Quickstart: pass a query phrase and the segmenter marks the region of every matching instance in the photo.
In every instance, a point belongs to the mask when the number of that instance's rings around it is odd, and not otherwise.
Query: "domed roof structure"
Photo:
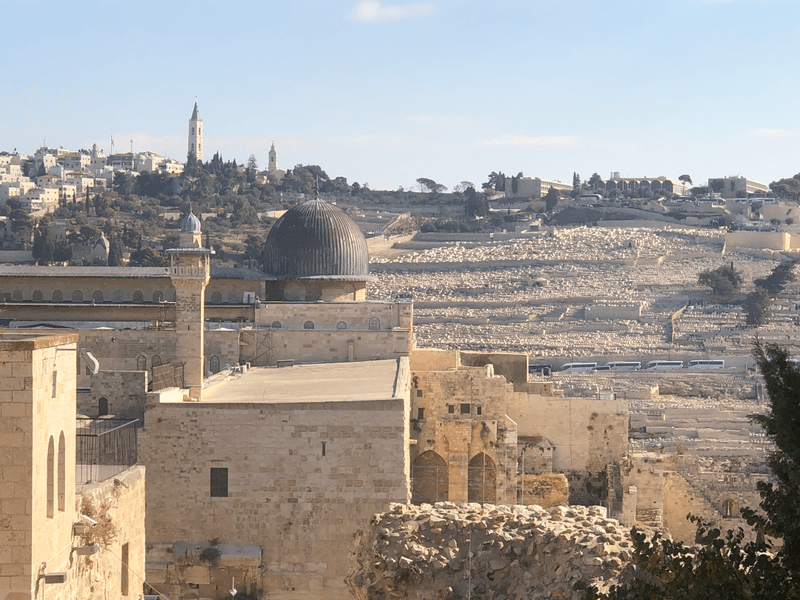
[[[293,207],[284,214],[271,229],[264,246],[264,271],[280,278],[293,279],[308,278],[364,280],[369,276],[369,255],[366,239],[356,223],[340,208],[318,199],[314,199]]]
[[[190,211],[181,221],[181,233],[187,233],[196,234],[201,233],[201,223],[199,219]]]

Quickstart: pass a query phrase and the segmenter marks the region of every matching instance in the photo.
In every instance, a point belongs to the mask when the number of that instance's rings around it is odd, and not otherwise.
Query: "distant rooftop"
[[[202,402],[287,404],[300,402],[309,403],[387,400],[402,396],[402,391],[395,389],[401,364],[397,359],[373,361],[298,365],[280,368],[256,367],[240,376],[204,391]]]

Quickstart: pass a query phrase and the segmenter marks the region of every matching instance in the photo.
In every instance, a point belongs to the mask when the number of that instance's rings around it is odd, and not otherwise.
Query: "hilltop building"
[[[764,195],[770,192],[769,186],[765,184],[739,176],[730,176],[718,178],[709,178],[708,182],[709,192],[715,192],[720,194],[722,198],[728,199],[739,197],[747,197],[753,195]]]

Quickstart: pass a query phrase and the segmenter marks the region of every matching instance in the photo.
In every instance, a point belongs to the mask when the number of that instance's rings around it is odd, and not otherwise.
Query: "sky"
[[[185,161],[189,121],[196,98],[204,125],[205,161],[217,150],[224,159],[244,163],[252,153],[264,169],[270,144],[275,143],[280,168],[317,163],[328,173],[380,189],[410,188],[422,176],[451,187],[465,180],[480,185],[492,171],[571,182],[573,173],[649,177],[690,175],[697,186],[711,177],[739,175],[766,183],[800,172],[800,0],[479,0],[365,1],[347,0],[221,1],[0,0],[4,51],[0,57],[0,151],[31,153],[44,144],[74,150],[95,144],[109,153],[112,136],[115,152],[148,150]]]

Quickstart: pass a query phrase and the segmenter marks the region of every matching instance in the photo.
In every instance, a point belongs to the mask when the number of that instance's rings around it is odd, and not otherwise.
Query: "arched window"
[[[311,320],[304,322],[303,328],[309,330],[314,329],[315,326],[314,325],[313,321],[309,321]]]
[[[158,355],[154,355],[151,361],[152,367],[154,368],[162,365],[162,360],[160,356]]]
[[[227,303],[230,304],[236,304],[241,303],[241,299],[239,297],[236,292],[229,292],[227,296]]]
[[[52,518],[54,515],[55,477],[55,460],[54,439],[50,435],[47,456],[47,485],[46,508],[46,513],[47,517]]]
[[[217,304],[221,304],[222,302],[222,296],[221,292],[217,291],[216,291],[211,294],[211,303]]]
[[[74,290],[72,294],[72,301],[75,302],[82,302],[83,300],[83,295],[82,291],[78,290]]]
[[[282,325],[280,321],[273,321],[271,325],[271,327],[277,329],[282,327]]]
[[[17,289],[12,292],[12,300],[16,302],[19,302],[23,300],[23,293],[22,291]]]
[[[58,453],[58,488],[57,492],[58,496],[58,511],[62,512],[65,511],[66,491],[66,445],[64,431],[60,433]]]
[[[371,317],[368,324],[368,329],[371,330],[380,330],[381,326],[380,324],[380,320],[376,317]]]
[[[321,286],[317,285],[309,285],[305,290],[304,301],[317,301],[322,299],[322,290]]]
[[[63,293],[61,290],[57,289],[52,292],[52,294],[51,298],[53,302],[62,302],[63,300]]]
[[[164,297],[162,292],[160,291],[155,291],[152,296],[152,299],[154,303],[159,303],[164,301]]]
[[[108,399],[104,397],[99,398],[98,412],[98,416],[104,416],[109,414],[109,408]]]
[[[492,458],[481,452],[470,461],[468,469],[468,502],[491,503],[495,503],[496,499],[496,470],[495,463]]]
[[[98,290],[97,290],[93,292],[92,298],[94,302],[98,303],[103,302],[104,298],[104,295],[102,291]]]
[[[116,303],[120,303],[124,301],[124,295],[122,291],[118,290],[114,292],[113,297],[113,301]]]
[[[215,355],[210,358],[209,365],[209,369],[213,375],[220,371],[220,360],[218,356]]]
[[[356,300],[355,287],[353,284],[346,284],[344,287],[344,294],[349,298],[347,299]]]
[[[412,502],[417,504],[425,502],[432,503],[449,500],[449,481],[447,465],[443,458],[435,452],[430,450],[421,454],[413,461],[411,474],[412,478]]]
[[[347,323],[343,321],[339,321],[336,326],[337,330],[346,330],[347,328]]]
[[[727,499],[723,505],[723,517],[734,517],[738,516],[738,506],[735,500],[731,499]]]
[[[132,297],[134,303],[141,303],[144,301],[144,297],[142,292],[139,290],[135,290]]]
[[[43,302],[43,293],[42,291],[37,289],[33,291],[31,298],[33,302]]]
[[[137,371],[146,371],[147,369],[147,361],[146,356],[142,355],[141,355],[137,357]]]

